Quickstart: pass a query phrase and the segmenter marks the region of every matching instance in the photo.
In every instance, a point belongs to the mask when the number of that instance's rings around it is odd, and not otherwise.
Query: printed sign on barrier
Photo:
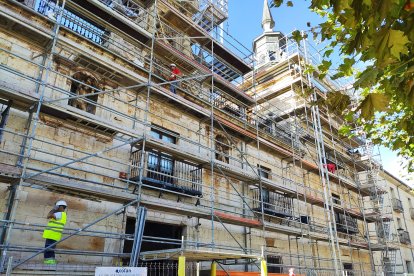
[[[95,272],[95,276],[147,276],[147,268],[145,267],[96,267]]]

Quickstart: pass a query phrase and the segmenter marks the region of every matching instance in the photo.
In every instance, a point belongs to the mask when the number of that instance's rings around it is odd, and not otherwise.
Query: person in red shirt
[[[327,168],[328,172],[335,173],[336,169],[336,165],[332,163],[330,163],[322,165],[326,168]]]
[[[169,76],[168,80],[171,81],[170,86],[170,91],[175,94],[176,94],[176,88],[178,83],[177,78],[177,77],[182,75],[181,71],[177,68],[175,64],[170,64],[171,72],[170,76]]]

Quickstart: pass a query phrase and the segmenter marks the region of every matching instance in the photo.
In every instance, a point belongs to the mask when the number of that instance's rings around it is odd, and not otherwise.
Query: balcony
[[[262,189],[263,193],[262,198],[263,196],[263,209],[264,213],[270,215],[283,218],[289,217],[293,217],[293,199],[285,196],[285,195],[274,192],[269,191],[265,189]],[[260,189],[253,189],[253,210],[261,213],[261,200]]]
[[[142,156],[143,158],[142,182],[147,185],[188,195],[202,197],[202,168],[198,165],[183,161],[175,160],[173,156],[154,150],[149,150],[142,152],[142,150],[137,150],[132,153],[131,159],[132,167],[129,180],[134,181],[139,181],[139,176]]]
[[[411,242],[410,238],[409,233],[408,231],[400,230],[399,233],[399,237],[400,243],[405,244],[411,244]]]
[[[358,226],[357,221],[356,219],[344,214],[340,213],[336,213],[336,228],[338,232],[349,234],[353,234],[358,233]]]
[[[392,202],[393,210],[400,213],[403,212],[403,208],[402,201],[398,199],[394,198],[393,197]]]

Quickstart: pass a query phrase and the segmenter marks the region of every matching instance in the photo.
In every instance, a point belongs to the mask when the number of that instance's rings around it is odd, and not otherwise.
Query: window
[[[259,176],[263,178],[270,179],[271,170],[270,169],[258,164],[257,166],[258,168],[258,172]]]
[[[341,205],[341,200],[339,195],[332,193],[332,200],[333,204]]]
[[[154,138],[162,140],[162,141],[174,144],[178,143],[177,142],[178,133],[175,133],[163,128],[154,125],[153,129],[152,127],[151,130],[150,135]]]
[[[147,177],[151,179],[160,181],[164,183],[173,183],[174,164],[174,160],[171,156],[164,154],[160,152],[148,152],[148,162],[147,169],[148,167]]]
[[[175,161],[171,155],[156,150],[148,151],[148,162],[147,169],[148,167],[147,177],[153,180],[159,181],[163,183],[173,183],[174,179],[173,177],[174,173],[174,167]],[[150,135],[153,137],[161,140],[168,143],[176,144],[178,134],[175,133],[161,127],[155,125],[151,128]]]
[[[270,199],[270,197],[269,190],[265,189],[262,189],[262,194],[263,204],[264,208],[271,208]]]
[[[355,275],[353,273],[353,267],[352,263],[343,263],[343,266],[345,274],[343,275],[347,276],[351,276]]]
[[[283,264],[281,256],[269,256],[267,257],[268,269],[268,273],[282,273],[283,271],[283,269],[281,265]]]
[[[408,200],[409,207],[411,210],[412,206],[412,203],[411,198],[407,198]]]

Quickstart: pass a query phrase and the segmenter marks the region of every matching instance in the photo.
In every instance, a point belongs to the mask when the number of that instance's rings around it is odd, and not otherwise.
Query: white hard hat
[[[172,66],[176,67],[176,64],[172,63],[170,65],[171,68]]]
[[[58,200],[60,201],[57,201],[55,205],[58,206],[63,206],[67,207],[67,205],[66,201],[62,200]]]

